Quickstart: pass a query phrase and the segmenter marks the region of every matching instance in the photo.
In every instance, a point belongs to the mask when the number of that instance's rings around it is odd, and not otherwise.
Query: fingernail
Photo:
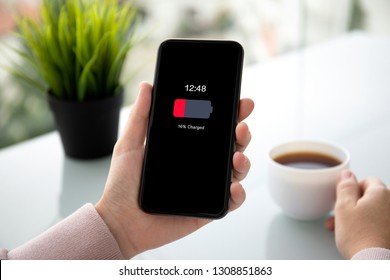
[[[342,180],[350,178],[353,176],[352,172],[348,170],[343,170],[341,176],[341,178]]]

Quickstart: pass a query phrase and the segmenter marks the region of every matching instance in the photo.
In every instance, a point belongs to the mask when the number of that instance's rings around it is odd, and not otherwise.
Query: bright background
[[[258,64],[278,56],[328,40],[354,30],[363,30],[370,33],[390,36],[390,1],[386,0],[196,0],[134,0],[143,16],[139,32],[140,36],[147,35],[143,43],[129,54],[123,74],[123,81],[130,79],[126,85],[126,106],[133,102],[139,82],[145,80],[153,83],[154,68],[157,48],[162,40],[172,37],[199,37],[238,40],[245,48],[245,65]],[[0,68],[0,148],[5,147],[30,138],[54,130],[53,120],[45,99],[45,94],[29,87],[17,81]],[[39,17],[40,0],[0,0],[0,41],[14,44],[18,44],[12,33],[15,27],[13,16],[16,12],[34,17]],[[14,56],[0,44],[0,64],[7,64]]]

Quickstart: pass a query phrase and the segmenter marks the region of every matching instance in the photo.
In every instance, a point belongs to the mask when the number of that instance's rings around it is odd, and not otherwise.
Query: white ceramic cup
[[[277,145],[271,149],[268,154],[268,186],[271,196],[275,203],[279,205],[285,214],[293,218],[301,220],[314,220],[322,217],[334,209],[336,194],[336,186],[341,174],[341,171],[349,168],[350,160],[350,155],[346,149],[336,144],[324,141],[300,140],[296,140]],[[337,159],[341,163],[332,167],[323,167],[316,169],[305,169],[286,165],[276,162],[274,159],[286,154],[296,153],[297,152],[318,153],[327,155]]]

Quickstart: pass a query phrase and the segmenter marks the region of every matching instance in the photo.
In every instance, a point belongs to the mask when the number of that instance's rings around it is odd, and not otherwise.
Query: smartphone
[[[235,148],[235,129],[237,120],[244,52],[243,48],[237,41],[223,40],[183,39],[168,39],[159,45],[152,96],[152,102],[148,127],[139,198],[140,208],[148,213],[197,217],[213,219],[222,218],[228,210],[232,177],[232,159]]]

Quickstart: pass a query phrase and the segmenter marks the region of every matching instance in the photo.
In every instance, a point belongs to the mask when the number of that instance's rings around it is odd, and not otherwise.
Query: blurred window
[[[390,1],[386,0],[224,0],[172,0],[168,1],[154,0],[132,0],[138,6],[143,19],[140,26],[140,36],[146,36],[142,44],[129,54],[123,73],[126,89],[126,104],[132,104],[140,81],[145,80],[152,82],[157,47],[162,40],[171,37],[189,37],[231,39],[241,42],[245,49],[245,65],[260,63],[275,56],[332,38],[353,30],[363,30],[369,32],[390,35]],[[53,120],[45,99],[45,94],[19,82],[0,67],[0,148],[8,146],[54,129]],[[14,14],[26,15],[39,18],[39,0],[0,0],[0,40],[9,44],[18,44],[11,32],[15,29]],[[1,45],[0,62],[5,65],[16,58]]]

